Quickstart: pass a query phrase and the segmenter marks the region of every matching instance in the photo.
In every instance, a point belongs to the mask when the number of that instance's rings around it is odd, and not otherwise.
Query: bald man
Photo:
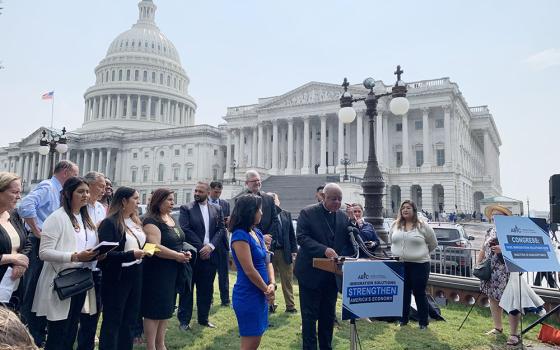
[[[332,349],[333,326],[335,318],[335,310],[338,290],[334,274],[313,267],[313,258],[334,258],[340,255],[350,255],[353,251],[348,232],[348,226],[352,224],[349,217],[354,218],[353,213],[346,213],[340,209],[342,202],[342,190],[336,183],[328,183],[323,190],[323,201],[306,207],[300,212],[297,227],[297,241],[300,246],[295,265],[294,272],[299,282],[300,302],[302,325],[303,349],[317,349],[317,342],[320,349]]]

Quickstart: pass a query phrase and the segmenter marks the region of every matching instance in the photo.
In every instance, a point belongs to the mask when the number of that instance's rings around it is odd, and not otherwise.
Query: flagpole
[[[51,101],[51,124],[50,126],[52,130],[53,127],[54,111],[54,91],[53,89],[53,93]]]

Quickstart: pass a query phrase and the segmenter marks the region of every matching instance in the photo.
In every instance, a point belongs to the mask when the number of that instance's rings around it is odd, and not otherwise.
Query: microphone
[[[353,239],[358,242],[357,243],[357,244],[368,257],[372,258],[376,258],[374,255],[369,252],[360,234],[360,233],[359,229],[353,226],[348,226],[347,229],[350,235],[351,235],[351,239]]]
[[[349,234],[352,245],[354,250],[354,254],[353,257],[358,258],[359,258],[359,245],[357,241],[353,231],[355,228],[352,226],[348,226],[347,229],[348,234]]]

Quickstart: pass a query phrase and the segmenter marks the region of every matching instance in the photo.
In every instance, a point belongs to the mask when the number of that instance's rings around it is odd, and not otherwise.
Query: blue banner
[[[552,243],[548,232],[531,218],[510,216],[495,216],[496,230],[498,239],[508,272],[539,272],[560,271],[560,265],[557,260],[556,249]]]
[[[366,317],[398,317],[402,316],[404,268],[403,262],[374,260],[364,260],[348,261],[347,259],[343,266],[343,299],[342,320],[355,318],[354,319]]]

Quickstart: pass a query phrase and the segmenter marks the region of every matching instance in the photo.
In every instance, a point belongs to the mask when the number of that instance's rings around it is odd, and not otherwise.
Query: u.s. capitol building
[[[195,124],[196,103],[188,93],[189,80],[174,46],[160,31],[155,22],[156,5],[151,1],[144,0],[139,3],[139,18],[132,28],[119,35],[110,45],[106,55],[95,69],[96,83],[83,94],[85,104],[82,127],[69,133],[68,153],[62,156],[78,163],[81,174],[94,169],[107,174],[115,183],[137,188],[144,203],[151,190],[164,186],[176,190],[178,203],[190,200],[193,187],[197,180],[231,179],[233,160],[237,165],[237,178],[247,169],[255,168],[265,175],[341,174],[345,171],[339,160],[346,157],[351,163],[347,171],[357,179],[363,176],[368,156],[369,126],[363,105],[354,104],[359,114],[352,124],[344,125],[337,118],[341,88],[338,84],[311,82],[279,96],[261,98],[253,105],[229,107],[224,118],[226,123],[219,127]],[[384,103],[380,103],[374,131],[377,155],[386,183],[386,200],[384,205],[390,213],[404,199],[411,198],[427,211],[477,211],[479,199],[501,195],[499,161],[500,135],[487,106],[469,107],[457,84],[446,78],[408,83],[409,112],[403,117],[392,115]],[[46,177],[50,168],[46,157],[37,152],[42,127],[21,141],[0,149],[0,169],[18,172],[30,186]],[[367,95],[367,90],[357,84],[348,89],[355,95]],[[377,80],[375,88],[384,91],[390,87]]]

